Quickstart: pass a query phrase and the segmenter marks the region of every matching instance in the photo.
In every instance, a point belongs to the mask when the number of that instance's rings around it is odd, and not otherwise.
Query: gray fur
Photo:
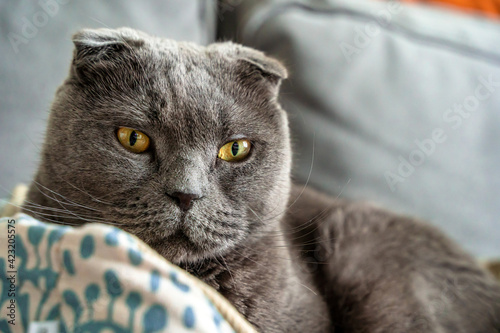
[[[138,236],[165,257],[199,277],[224,295],[262,332],[499,332],[500,288],[472,259],[434,229],[418,222],[367,206],[334,200],[292,185],[290,180],[291,158],[287,118],[277,101],[280,81],[288,75],[280,63],[255,50],[231,43],[217,43],[205,47],[152,37],[132,29],[83,30],[74,35],[75,51],[69,77],[58,90],[52,108],[41,163],[24,207],[25,212],[47,221],[69,224],[96,222],[114,224]],[[149,152],[135,154],[124,149],[115,137],[119,126],[131,127],[145,133],[153,140]],[[216,158],[222,144],[237,138],[249,138],[254,145],[250,156],[242,162],[230,163]],[[187,212],[183,212],[172,197],[174,192],[193,193],[198,197]],[[436,304],[444,289],[450,297]]]

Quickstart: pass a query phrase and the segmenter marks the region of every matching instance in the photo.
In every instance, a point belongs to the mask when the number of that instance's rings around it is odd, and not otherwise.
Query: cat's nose
[[[174,192],[170,194],[168,194],[171,198],[175,199],[174,200],[183,211],[187,211],[191,208],[193,199],[194,200],[201,199],[201,195],[192,193]]]

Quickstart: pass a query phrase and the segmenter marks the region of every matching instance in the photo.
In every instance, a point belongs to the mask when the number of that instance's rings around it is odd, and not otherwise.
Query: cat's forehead
[[[223,59],[222,55],[207,51],[204,47],[202,47],[188,43],[182,43],[166,40],[164,48],[157,49],[155,56],[160,66],[158,76],[160,87],[165,87],[171,90],[175,90],[175,94],[194,94],[199,90],[209,90],[207,88],[211,88],[210,90],[215,90],[213,84],[218,83],[219,88],[222,82],[221,78],[230,76],[231,68],[228,59]]]
[[[235,103],[235,97],[231,90],[231,71],[230,64],[218,54],[210,53],[204,48],[193,44],[164,40],[162,44],[153,46],[153,53],[144,58],[146,64],[150,61],[154,62],[154,66],[145,66],[142,70],[151,71],[155,73],[140,73],[152,78],[144,88],[144,95],[149,104],[148,114],[161,122],[170,122],[174,119],[188,117],[192,119],[197,118],[202,118],[206,121],[213,121],[230,105]]]
[[[148,106],[147,112],[149,116],[162,123],[180,122],[184,118],[190,120],[196,119],[203,123],[210,123],[223,121],[238,122],[245,116],[249,116],[256,107],[249,105],[253,102],[258,105],[258,99],[246,98],[240,83],[236,82],[238,77],[236,72],[234,60],[225,54],[229,45],[214,45],[210,47],[205,47],[190,43],[162,39],[153,41],[142,57],[143,65],[139,69],[138,75],[153,78],[140,88]],[[237,112],[242,109],[247,109],[245,113]],[[150,73],[139,73],[143,71]]]
[[[153,62],[160,65],[165,69],[173,69],[185,67],[200,66],[208,65],[210,57],[207,53],[206,47],[187,42],[180,42],[168,39],[154,39],[145,44],[143,48],[139,50],[135,50],[136,53],[142,54],[142,60],[146,62]]]

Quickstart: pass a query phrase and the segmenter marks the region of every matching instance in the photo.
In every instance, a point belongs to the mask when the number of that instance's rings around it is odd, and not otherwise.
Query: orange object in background
[[[423,3],[437,5],[443,5],[463,10],[468,12],[482,14],[488,17],[496,19],[500,19],[500,0],[403,0],[403,1],[415,3]]]

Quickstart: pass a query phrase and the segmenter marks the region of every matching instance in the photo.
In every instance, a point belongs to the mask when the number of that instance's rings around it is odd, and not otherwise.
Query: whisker
[[[292,236],[297,233],[306,229],[322,216],[324,214],[329,211],[330,208],[334,206],[336,202],[340,197],[345,189],[351,181],[350,177],[349,180],[344,185],[341,190],[336,196],[335,200],[332,200],[331,204],[326,207],[320,212],[303,223],[296,227],[284,230],[280,229],[275,231],[267,232],[266,230],[266,235],[277,236],[275,237],[286,236]],[[266,218],[264,219],[257,214],[251,207],[248,207],[253,214],[258,218],[260,222],[264,224],[272,218]],[[290,238],[290,240],[295,240],[301,237],[306,236],[314,232],[320,227],[319,223],[315,228],[307,233],[308,234],[301,235],[296,238]],[[295,199],[294,203],[298,201]],[[301,193],[303,193],[303,189]]]
[[[99,199],[93,196],[89,193],[80,188],[66,180],[67,179],[62,179],[62,177],[60,177],[58,178],[64,181],[69,185],[75,189],[86,195],[87,195],[95,201],[101,203],[105,204],[106,205],[112,205],[112,203],[106,202]]]
[[[312,155],[308,176],[305,183],[302,188],[300,193],[291,204],[288,205],[283,212],[280,212],[279,214],[269,218],[269,219],[273,219],[280,216],[285,212],[289,210],[300,198],[303,194],[306,188],[309,183],[311,177],[314,164],[315,154],[315,131],[313,134]],[[275,208],[276,209],[277,205]]]
[[[61,204],[61,201],[53,197],[51,197],[42,191],[39,186],[40,186],[47,190],[55,195],[59,196],[59,197],[67,202],[65,203],[71,206],[74,206],[90,210],[98,212],[100,212],[99,210],[80,204],[68,199],[63,195],[56,192],[52,190],[38,182],[34,180],[33,181],[33,182],[37,187],[40,192],[48,198],[49,198]]]

